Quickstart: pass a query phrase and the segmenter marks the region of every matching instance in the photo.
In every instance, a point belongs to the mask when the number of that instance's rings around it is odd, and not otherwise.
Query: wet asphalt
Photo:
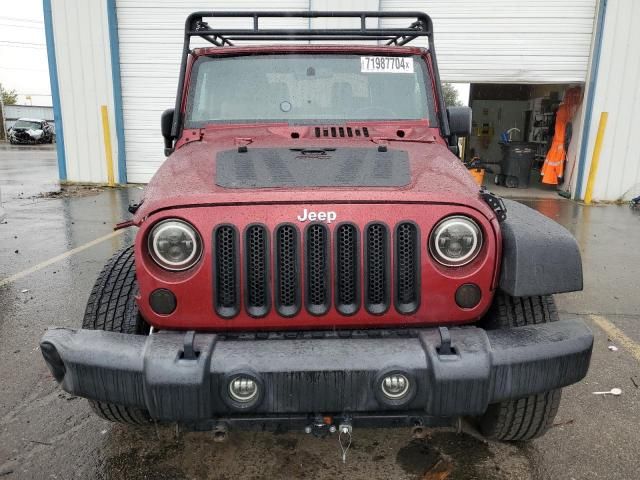
[[[561,198],[524,201],[570,229],[581,245],[585,274],[585,291],[556,297],[562,317],[580,317],[593,329],[596,340],[590,372],[585,380],[566,389],[554,427],[544,437],[527,444],[501,444],[451,432],[435,431],[426,439],[414,440],[407,429],[379,430],[355,430],[346,463],[342,463],[336,437],[319,440],[299,432],[275,435],[266,433],[232,433],[226,443],[214,443],[210,434],[177,432],[171,428],[130,429],[106,422],[92,415],[85,401],[60,391],[45,366],[38,348],[38,340],[48,325],[79,327],[88,295],[97,274],[114,251],[134,240],[131,230],[69,256],[0,287],[0,479],[249,479],[338,478],[363,479],[634,479],[640,477],[640,294],[640,213],[623,206],[583,206]],[[55,151],[49,147],[12,147],[0,145],[0,200],[8,218],[0,227],[0,281],[110,233],[115,222],[128,218],[126,206],[141,195],[139,187],[83,193],[63,198],[38,194],[57,190]],[[626,334],[631,343],[617,344],[600,326],[603,320]],[[619,397],[592,395],[593,391],[608,390],[616,386],[624,391]],[[613,343],[620,348],[615,353],[606,348]]]

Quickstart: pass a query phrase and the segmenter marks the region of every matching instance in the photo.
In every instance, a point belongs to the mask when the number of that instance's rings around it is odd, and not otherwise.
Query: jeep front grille
[[[322,224],[311,224],[306,232],[306,250],[305,254],[306,288],[306,305],[309,312],[315,315],[325,314],[329,307],[330,290],[329,281],[329,274],[328,231],[326,226]]]
[[[246,259],[245,264],[246,268],[245,273],[247,286],[246,291],[246,307],[250,315],[258,317],[263,316],[268,312],[269,306],[269,277],[268,272],[269,266],[268,243],[268,236],[266,228],[260,225],[253,225],[247,228],[245,241],[246,251],[245,255]]]
[[[336,231],[335,248],[336,264],[335,262],[336,288],[336,307],[339,312],[346,315],[355,313],[359,306],[359,251],[358,232],[355,226],[351,224],[341,224]]]
[[[298,312],[300,305],[300,298],[299,249],[298,229],[291,225],[282,225],[277,228],[276,233],[276,253],[275,260],[276,282],[276,305],[279,313],[285,316],[290,316],[294,315]]]
[[[368,226],[366,230],[365,249],[365,305],[368,311],[375,314],[379,314],[383,313],[387,310],[389,302],[389,252],[387,228],[384,224],[378,223],[373,223]]]
[[[249,316],[264,317],[274,307],[278,314],[285,317],[295,316],[302,306],[312,315],[325,315],[331,310],[332,300],[339,315],[354,315],[362,306],[369,314],[382,315],[393,305],[400,314],[412,314],[418,309],[420,302],[420,237],[418,227],[412,222],[399,222],[393,229],[381,222],[368,223],[361,231],[354,223],[342,223],[331,229],[327,224],[313,223],[302,232],[293,224],[279,224],[271,234],[265,225],[249,225],[241,236],[233,225],[221,225],[215,228],[213,236],[214,300],[216,313],[225,319],[238,315],[242,303]],[[242,282],[239,273],[240,263],[243,269]]]
[[[217,311],[220,316],[227,318],[235,316],[238,312],[239,308],[239,301],[238,263],[237,260],[238,245],[237,233],[235,227],[227,225],[223,225],[216,228],[214,233],[215,271],[214,275],[215,281],[215,306]]]
[[[412,312],[418,308],[419,265],[419,249],[417,228],[413,223],[405,222],[398,225],[396,229],[395,256],[395,299],[396,307],[401,313]]]

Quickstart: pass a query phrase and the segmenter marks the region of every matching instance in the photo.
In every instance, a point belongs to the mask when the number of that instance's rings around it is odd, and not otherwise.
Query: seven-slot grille
[[[361,230],[352,223],[341,223],[331,231],[327,225],[315,222],[302,231],[292,224],[281,224],[271,233],[264,225],[252,224],[241,233],[232,225],[217,226],[213,234],[214,302],[216,313],[225,318],[231,318],[240,312],[241,298],[247,313],[254,317],[264,317],[273,307],[281,316],[295,316],[303,306],[312,315],[322,315],[328,312],[333,302],[337,311],[343,315],[352,315],[362,307],[372,314],[383,314],[393,305],[399,313],[408,314],[417,311],[420,301],[420,245],[419,230],[413,222],[400,222],[392,230],[382,222],[371,222]],[[241,262],[243,270],[242,281],[239,272]]]

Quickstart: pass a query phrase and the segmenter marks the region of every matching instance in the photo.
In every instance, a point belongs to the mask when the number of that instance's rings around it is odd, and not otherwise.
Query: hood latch
[[[483,199],[495,213],[497,217],[499,222],[505,221],[507,217],[507,210],[503,201],[502,198],[491,192],[490,192],[483,186],[480,191],[480,195]]]

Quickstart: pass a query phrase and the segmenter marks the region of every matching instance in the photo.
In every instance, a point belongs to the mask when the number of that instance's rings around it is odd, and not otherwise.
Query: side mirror
[[[164,111],[161,115],[161,132],[164,139],[164,152],[165,156],[169,156],[173,151],[173,142],[174,138],[171,134],[174,114],[174,108],[171,108]]]
[[[472,109],[467,106],[452,106],[447,108],[447,114],[449,122],[449,128],[452,136],[461,137],[465,137],[471,134],[472,128]]]

